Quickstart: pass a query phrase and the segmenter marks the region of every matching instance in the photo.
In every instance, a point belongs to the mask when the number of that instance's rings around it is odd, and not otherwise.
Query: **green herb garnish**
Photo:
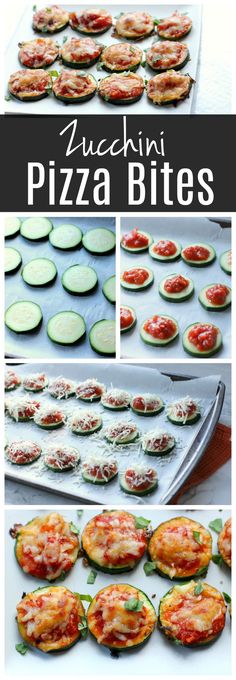
[[[220,554],[217,553],[212,555],[212,559],[213,563],[218,564],[216,565],[221,565],[223,562],[223,560]]]
[[[16,651],[22,655],[25,655],[29,649],[27,645],[24,643],[17,643],[15,646]]]
[[[92,599],[91,595],[87,594],[82,594],[75,592],[74,594],[78,596],[82,602],[83,601],[92,602],[93,597]]]
[[[200,532],[196,531],[193,531],[193,536],[195,541],[200,545],[202,544],[201,537],[201,536]]]
[[[125,601],[124,606],[125,609],[129,611],[133,611],[137,612],[141,611],[141,610],[143,606],[143,602],[142,602],[138,599],[134,597],[131,597],[129,600]]]
[[[69,525],[70,531],[75,534],[79,534],[80,532],[80,531],[72,521],[71,521]]]
[[[223,595],[226,603],[229,604],[231,604],[231,596],[224,592],[222,592]]]
[[[145,528],[149,525],[151,520],[149,520],[141,516],[137,517],[135,517],[135,526],[137,529],[141,528]]]
[[[87,584],[93,584],[95,582],[97,575],[97,573],[93,568],[90,572],[90,573],[87,579]]]
[[[208,526],[217,533],[220,533],[223,527],[223,523],[221,518],[216,518],[216,519],[210,522]]]
[[[156,570],[156,563],[154,562],[148,561],[147,563],[146,561],[143,567],[144,571],[146,575],[147,576],[148,576]]]
[[[199,595],[203,590],[203,585],[201,581],[199,581],[197,585],[196,585],[194,589],[194,593],[195,595]]]
[[[78,625],[78,630],[80,631],[82,639],[83,638],[87,637],[88,632],[88,628],[87,621],[86,617],[82,617],[81,620],[81,621]]]

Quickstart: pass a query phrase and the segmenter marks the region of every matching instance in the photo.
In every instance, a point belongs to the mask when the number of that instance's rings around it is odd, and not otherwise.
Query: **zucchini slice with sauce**
[[[34,414],[34,423],[39,427],[46,430],[52,430],[60,428],[65,424],[66,420],[66,416],[64,412],[56,406],[47,405],[42,407]]]
[[[106,228],[95,228],[87,231],[83,236],[82,242],[85,249],[89,252],[94,255],[107,255],[111,253],[115,250],[116,241],[116,237],[115,233],[111,230]]]
[[[157,473],[155,469],[138,464],[134,464],[129,466],[124,472],[120,473],[120,487],[126,494],[140,497],[148,495],[156,490],[158,485],[158,478]]]
[[[130,12],[123,13],[121,12],[120,16],[117,18],[115,26],[116,33],[122,38],[134,40],[138,40],[149,37],[153,33],[154,29],[154,21],[152,16],[148,12],[144,11],[128,11]]]
[[[42,217],[31,217],[25,219],[22,223],[20,227],[20,232],[21,236],[28,240],[38,242],[42,241],[47,240],[48,237],[53,228],[53,224],[48,218]]]
[[[154,629],[156,622],[156,615],[154,607],[152,603],[144,592],[127,584],[122,583],[109,585],[104,588],[97,593],[90,605],[87,612],[87,619],[89,631],[95,638],[98,643],[112,650],[132,650],[141,646],[148,640]],[[111,617],[111,606],[113,614]]]
[[[102,287],[102,291],[106,299],[112,304],[116,304],[116,277],[117,276],[113,275],[106,279]]]
[[[65,290],[72,295],[82,295],[80,296],[91,294],[97,288],[98,282],[98,278],[96,272],[92,267],[78,264],[75,264],[66,269],[62,276],[62,285]]]
[[[4,219],[4,238],[7,239],[13,238],[17,236],[18,235],[20,231],[21,221],[18,217],[10,216],[6,216]]]
[[[173,317],[166,315],[155,315],[151,318],[148,319],[143,322],[140,328],[140,336],[143,341],[147,344],[155,346],[165,346],[176,339],[179,334],[179,329],[178,325],[176,321]]]
[[[75,393],[76,398],[84,402],[89,402],[100,401],[103,394],[105,393],[106,389],[105,385],[95,379],[88,379],[82,382],[81,382],[76,386]]]
[[[174,448],[176,444],[175,437],[171,434],[165,431],[158,430],[154,430],[148,432],[143,435],[142,440],[142,448],[145,454],[153,456],[160,456],[169,454]]]
[[[154,259],[161,263],[167,263],[175,261],[179,259],[181,255],[181,246],[178,242],[171,240],[164,239],[160,239],[156,242],[152,243],[149,247],[149,255]]]
[[[209,284],[201,290],[199,294],[198,299],[201,305],[208,311],[223,311],[231,306],[231,288],[230,288],[224,284]]]
[[[20,441],[14,441],[10,444],[6,446],[6,458],[11,464],[16,465],[28,465],[33,463],[40,458],[41,454],[41,447],[36,443],[31,441],[24,440]]]
[[[4,387],[5,391],[7,392],[15,390],[21,385],[21,378],[10,368],[5,372]]]
[[[63,224],[58,227],[54,228],[49,234],[49,240],[51,245],[55,248],[59,250],[73,250],[79,248],[82,244],[82,232],[80,228],[72,224]]]
[[[207,358],[212,356],[221,350],[223,342],[222,334],[219,328],[212,324],[207,322],[196,322],[189,325],[185,330],[182,337],[183,347],[186,352],[192,356]]]
[[[86,332],[86,327],[84,319],[81,315],[76,312],[69,310],[59,312],[50,318],[47,325],[47,333],[50,340],[55,343],[62,345],[72,345],[76,344],[84,339]]]
[[[17,249],[10,247],[5,247],[4,250],[4,271],[5,275],[10,275],[16,273],[19,269],[22,263],[22,258],[20,253]]]
[[[137,267],[132,267],[122,272],[120,281],[123,288],[136,292],[149,288],[153,284],[154,280],[154,276],[153,272],[150,268],[146,267],[142,267],[136,266]]]
[[[31,373],[33,374],[28,374],[23,380],[22,385],[25,391],[35,393],[42,392],[48,385],[48,381],[47,377],[45,373],[39,373],[35,374]]]
[[[211,264],[215,261],[216,257],[216,253],[214,248],[210,245],[205,243],[194,243],[184,247],[181,252],[181,257],[184,262],[190,266],[197,267],[203,267]]]
[[[172,69],[156,75],[149,80],[147,84],[147,98],[155,105],[160,105],[158,106],[175,104],[187,98],[189,95],[194,81],[189,74],[181,74]]]
[[[97,88],[97,84],[93,75],[84,73],[83,71],[68,69],[63,69],[58,76],[53,82],[52,86],[52,90],[55,97],[64,103],[73,104],[83,103],[91,99],[95,95]]]
[[[97,62],[101,54],[103,49],[102,45],[97,43],[93,38],[89,37],[83,37],[81,38],[72,38],[65,42],[61,50],[61,56],[62,62],[65,66],[76,69],[85,68],[90,67]]]
[[[212,557],[212,540],[210,532],[202,525],[198,522],[189,518],[178,516],[160,524],[154,531],[149,542],[148,549],[149,557],[154,564],[159,575],[171,579],[183,581],[199,576],[205,576]]]
[[[121,333],[125,333],[131,330],[136,325],[137,319],[135,311],[132,307],[125,305],[122,304],[120,308],[120,331]]]
[[[115,105],[126,105],[135,103],[142,97],[144,90],[144,79],[139,75],[129,71],[121,73],[115,73],[100,80],[98,88],[98,93],[105,102]]]
[[[151,69],[158,73],[171,69],[176,71],[182,69],[186,64],[190,58],[188,46],[180,42],[164,41],[159,40],[152,45],[146,52],[146,62]]]
[[[164,410],[164,405],[163,401],[160,397],[155,394],[143,393],[145,394],[138,395],[132,398],[130,405],[132,411],[137,415],[145,416],[147,417],[151,416],[155,416],[160,413]]]
[[[17,622],[19,632],[25,643],[38,649],[45,653],[65,651],[78,642],[81,636],[81,630],[84,626],[85,612],[79,595],[61,585],[59,586],[49,586],[38,589],[25,595],[17,606]],[[45,629],[42,625],[45,619]],[[30,615],[30,626],[28,622]],[[25,620],[26,614],[28,620]]]
[[[44,452],[44,463],[46,467],[52,471],[57,473],[61,473],[77,469],[80,459],[80,455],[78,450],[72,447],[64,445],[58,446],[48,446]]]
[[[116,461],[109,459],[105,460],[104,457],[95,454],[88,457],[83,464],[82,469],[82,477],[85,482],[97,485],[102,485],[107,484],[114,480],[118,473],[118,469]]]
[[[158,290],[161,297],[169,302],[173,302],[178,303],[185,301],[189,299],[193,296],[194,292],[194,285],[192,280],[181,274],[170,274],[161,280]]]
[[[105,439],[110,443],[114,445],[126,446],[133,443],[139,436],[139,432],[137,427],[135,423],[131,421],[124,421],[113,421],[108,424],[105,430]]]
[[[120,244],[122,248],[126,251],[130,253],[137,253],[146,251],[151,245],[153,241],[152,236],[148,233],[144,231],[137,228],[134,229],[127,233],[123,234]]]
[[[197,400],[193,400],[191,397],[187,396],[174,402],[168,404],[166,410],[168,420],[175,425],[182,426],[195,424],[201,417],[201,410]]]
[[[103,422],[101,416],[96,412],[92,410],[87,410],[80,408],[78,408],[73,411],[69,421],[69,427],[72,433],[81,436],[86,436],[98,431],[102,428]]]
[[[56,266],[53,261],[47,258],[37,258],[30,261],[23,267],[22,274],[23,281],[28,285],[32,287],[45,287],[51,285],[55,280],[57,276],[57,270]]]
[[[15,72],[10,75],[8,83],[8,90],[13,97],[21,101],[28,102],[38,101],[48,96],[52,88],[52,81],[50,73],[42,69],[23,69]]]
[[[92,349],[98,354],[102,356],[109,356],[113,357],[116,353],[116,324],[115,320],[103,319],[94,323],[89,332],[89,341]]]
[[[190,31],[192,27],[192,21],[190,17],[186,14],[180,13],[176,10],[168,17],[161,19],[157,21],[157,32],[160,38],[167,40],[180,40],[187,35]]]
[[[72,29],[84,34],[88,35],[92,35],[101,34],[107,31],[112,25],[112,17],[110,13],[104,9],[92,9],[88,8],[88,9],[81,10],[79,14],[75,12],[71,12],[69,16],[69,22]]]
[[[219,259],[220,266],[221,268],[226,274],[231,275],[232,271],[232,253],[231,249],[228,250],[222,253]]]
[[[102,395],[101,402],[102,406],[106,409],[113,411],[119,411],[128,409],[130,405],[131,396],[128,391],[117,388],[112,388],[107,391]]]
[[[69,19],[69,14],[66,10],[61,7],[57,5],[50,5],[35,11],[33,15],[32,27],[34,31],[42,33],[48,33],[53,34],[61,31],[68,25]]]
[[[43,317],[41,309],[39,305],[35,303],[30,301],[21,300],[14,303],[8,307],[5,313],[5,323],[8,329],[16,333],[29,333],[37,330],[41,324]]]
[[[138,47],[131,44],[122,42],[122,43],[115,44],[107,46],[103,51],[100,59],[100,63],[103,69],[109,72],[114,73],[121,73],[125,71],[136,71],[140,65],[142,61],[142,50]]]

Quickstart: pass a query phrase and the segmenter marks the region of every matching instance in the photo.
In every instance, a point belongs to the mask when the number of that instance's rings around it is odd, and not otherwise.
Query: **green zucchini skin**
[[[117,69],[108,67],[104,61],[103,63],[102,59],[100,62],[102,67],[104,71],[108,72],[109,74],[116,73],[122,73],[121,69]],[[136,72],[139,67],[140,67],[141,62],[140,60],[137,64],[130,67],[128,69],[126,68],[123,70],[128,70],[131,72]]]
[[[76,468],[74,467],[76,466],[69,465],[64,467],[63,469],[57,468],[49,464],[44,461],[45,466],[51,471],[55,472],[56,473],[62,473],[70,471]]]
[[[6,454],[6,458],[9,463],[13,465],[19,466],[19,467],[31,465],[37,461],[41,456],[41,452],[32,460],[27,462],[21,463],[17,463],[13,461],[8,458],[7,453]]]
[[[53,31],[43,31],[36,27],[32,24],[32,28],[34,32],[41,35],[42,37],[42,34],[45,35],[49,36],[54,35],[62,31],[68,26],[69,22],[68,20],[67,22],[62,25]]]
[[[121,334],[127,333],[129,331],[133,329],[137,323],[137,319],[135,315],[135,318],[134,318],[132,323],[127,327],[123,329],[120,329]]]
[[[109,99],[102,96],[98,90],[98,92],[99,96],[107,103],[118,106],[121,105],[129,105],[135,103],[140,100],[143,95],[143,92],[139,95],[135,97],[127,99],[115,99],[117,100],[111,99],[109,97]]]
[[[214,355],[219,352],[222,348],[223,344],[222,335],[220,339],[220,340],[215,346],[212,350],[210,350],[207,352],[202,352],[196,349],[196,351],[190,349],[187,344],[186,340],[186,336],[190,328],[196,324],[198,322],[194,322],[196,323],[191,324],[184,330],[182,338],[182,342],[184,350],[190,355],[194,357],[204,358],[208,358]]]
[[[169,416],[167,414],[167,419],[172,423],[175,425],[180,426],[189,426],[195,424],[201,417],[201,413],[197,413],[195,417],[190,420],[188,420],[184,423],[173,419]]]
[[[44,429],[50,431],[55,429],[59,429],[61,427],[65,424],[63,420],[62,422],[58,423],[56,423],[49,425],[43,425],[39,423],[36,423],[39,428]]]
[[[77,431],[72,429],[71,432],[76,435],[79,436],[88,436],[94,433],[95,432],[99,432],[97,431],[101,430],[103,423],[101,422],[98,427],[97,426],[95,430],[94,428],[89,431],[90,430],[83,431],[81,430]]]
[[[15,250],[15,252],[19,255],[20,259],[18,263],[11,269],[7,271],[4,272],[5,276],[9,276],[16,273],[20,268],[22,264],[22,258],[20,252],[16,249],[11,248],[13,249],[11,250]]]
[[[87,62],[75,62],[67,60],[62,56],[62,62],[65,66],[70,68],[77,69],[89,68],[93,66],[99,59],[99,56]]]
[[[87,101],[88,101],[93,98],[96,92],[96,90],[93,90],[95,91],[87,95],[79,95],[81,96],[70,98],[72,97],[67,97],[60,95],[56,95],[54,91],[53,92],[54,96],[59,100],[66,104],[75,104],[84,103]]]
[[[157,451],[151,451],[149,448],[143,449],[144,454],[147,455],[155,457],[161,457],[167,455],[174,449],[176,445],[176,440],[174,443],[165,450],[159,452]]]
[[[139,437],[139,433],[138,431],[134,439],[131,440],[126,442],[116,442],[115,446],[127,446],[134,443],[137,439]],[[106,436],[104,437],[107,442],[112,444],[115,442],[107,436]]]
[[[213,306],[209,303],[205,302],[203,297],[205,292],[216,284],[209,284],[209,285],[203,288],[200,292],[198,296],[198,299],[203,308],[210,312],[221,312],[227,309],[231,306],[231,289],[228,289],[229,300],[221,305],[217,305]]]
[[[106,319],[101,319],[93,324],[89,332],[89,339],[90,345],[93,351],[95,351],[98,355],[102,356],[106,356],[115,357],[116,355],[116,350],[112,351],[113,350],[106,351],[102,349],[101,344],[99,348],[96,342],[94,342],[94,330],[97,325],[103,323],[101,322],[109,321]],[[115,326],[115,321],[114,323],[114,328]]]
[[[219,259],[219,263],[221,268],[227,275],[231,276],[232,272],[231,269],[231,265],[229,265],[226,263],[225,262],[225,258],[227,255],[229,251],[225,251],[220,255]]]
[[[129,495],[138,496],[143,497],[141,496],[146,496],[153,492],[157,489],[158,485],[158,481],[157,479],[155,483],[152,483],[149,488],[142,491],[134,490],[129,489],[124,486],[123,487],[122,480],[120,477],[120,487],[122,491]]]
[[[132,403],[130,406],[131,409],[136,415],[141,416],[148,417],[152,417],[157,415],[161,413],[164,409],[164,405],[159,408],[158,410],[148,411],[141,411],[136,409],[132,407]]]
[[[105,480],[99,480],[95,478],[92,478],[90,475],[83,471],[82,474],[82,476],[85,482],[90,483],[94,485],[98,485],[103,486],[109,484],[117,477],[118,472],[117,472],[114,474],[109,479]]]
[[[84,548],[83,543],[83,536],[82,534],[81,545],[81,546],[83,550],[85,558],[87,559],[91,567],[95,569],[104,573],[111,574],[116,574],[128,572],[133,571],[134,568],[135,570],[136,565],[133,567],[126,566],[118,567],[106,567],[102,566],[98,563],[91,559],[89,555]],[[140,560],[136,563],[139,564]]]
[[[155,572],[161,577],[181,584],[191,580],[192,579],[200,578],[204,578],[207,576],[208,570],[209,565],[205,567],[199,570],[200,571],[189,576],[180,577],[176,577],[176,576],[172,578],[166,573],[156,566]],[[151,556],[148,549],[147,551],[148,558],[151,562],[152,560]]]
[[[48,97],[49,93],[48,90],[47,92],[43,92],[42,94],[34,96],[20,97],[15,94],[14,94],[11,92],[10,91],[11,96],[12,96],[19,101],[24,102],[35,102],[43,99],[47,97]]]

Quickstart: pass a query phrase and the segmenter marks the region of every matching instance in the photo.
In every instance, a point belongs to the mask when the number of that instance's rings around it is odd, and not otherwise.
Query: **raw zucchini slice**
[[[123,249],[128,252],[132,253],[143,252],[147,250],[152,243],[153,239],[151,235],[145,231],[134,228],[132,231],[122,236],[120,244]]]
[[[149,253],[151,257],[159,262],[163,263],[167,262],[167,263],[175,261],[179,259],[181,254],[181,245],[176,241],[164,239],[159,239],[158,242],[152,243],[149,248]]]
[[[78,450],[72,447],[64,445],[59,446],[48,446],[44,452],[44,463],[46,467],[54,472],[62,473],[68,471],[70,471],[76,468],[80,460],[80,456]]]
[[[232,268],[231,249],[222,253],[219,260],[220,266],[221,268],[226,274],[231,275],[232,271]]]
[[[103,285],[102,290],[103,293],[107,300],[113,304],[117,303],[116,302],[116,277],[117,276],[113,275],[107,279],[106,280]]]
[[[217,543],[219,552],[226,565],[231,568],[231,563],[232,559],[231,554],[232,547],[231,545],[232,541],[231,530],[231,518],[229,518],[225,523],[222,529],[219,534]]]
[[[114,251],[116,243],[116,237],[114,232],[109,229],[105,228],[98,228],[87,231],[84,235],[82,241],[84,248],[89,252],[95,255],[105,255],[109,254]]]
[[[224,284],[209,284],[200,291],[198,298],[200,303],[203,307],[209,311],[222,311],[230,307],[231,303],[231,288],[230,288]],[[216,303],[212,303],[211,294],[214,294],[215,296]]]
[[[126,469],[126,471],[120,474],[120,486],[123,491],[127,494],[137,496],[145,496],[156,490],[158,485],[158,478],[156,470],[152,468],[147,467],[140,465],[135,464]]]
[[[52,246],[57,249],[62,250],[73,250],[80,247],[82,243],[82,232],[79,227],[71,224],[63,224],[56,228],[51,231],[49,235],[49,240]]]
[[[179,275],[175,273],[167,276],[168,277],[163,278],[159,285],[159,293],[161,297],[169,302],[173,302],[177,303],[185,301],[192,297],[194,293],[194,286],[193,281],[185,276]]]
[[[223,630],[225,623],[226,608],[223,595],[215,588],[205,583],[199,585],[195,580],[191,582],[175,586],[163,596],[160,602],[158,616],[159,627],[166,637],[175,644],[190,647],[195,647],[204,646],[215,641]],[[191,623],[190,631],[188,624],[189,620]]]
[[[115,356],[116,350],[116,325],[115,320],[102,319],[102,320],[95,322],[91,328],[89,334],[89,339],[91,347],[95,352],[101,355],[108,356]]]
[[[64,69],[53,82],[52,89],[54,96],[59,100],[69,104],[76,104],[85,102],[91,99],[95,95],[97,88],[97,84],[93,75],[74,69]]]
[[[166,521],[162,523],[154,530],[149,543],[148,550],[151,561],[155,564],[157,572],[162,576],[171,579],[185,581],[194,577],[205,576],[212,557],[212,540],[210,532],[202,525],[198,522],[186,517],[178,516]]]
[[[14,248],[9,247],[5,247],[4,250],[4,271],[6,275],[9,275],[17,272],[20,267],[22,262],[22,258],[20,252]]]
[[[121,285],[123,288],[137,292],[141,290],[149,288],[153,284],[154,280],[154,275],[152,270],[147,267],[140,267],[136,266],[126,270],[121,274]]]
[[[168,17],[161,19],[157,22],[157,30],[158,34],[162,39],[167,40],[180,40],[187,35],[190,31],[192,27],[192,21],[190,17],[183,13],[179,13],[177,9]]]
[[[25,219],[22,223],[20,229],[21,236],[22,236],[28,240],[33,241],[40,241],[48,239],[49,234],[53,228],[53,224],[48,218],[42,217],[31,217]]]
[[[135,311],[132,307],[126,305],[122,305],[120,308],[120,332],[123,333],[127,332],[133,328],[136,325],[137,319]]]
[[[176,71],[184,67],[190,58],[189,51],[187,45],[179,42],[173,42],[168,40],[161,42],[163,41],[158,40],[147,50],[146,55],[146,59],[148,66],[156,72],[160,73],[167,70],[172,69]]]
[[[168,344],[177,338],[179,331],[178,325],[175,319],[167,315],[156,315],[151,319],[145,320],[142,324],[140,330],[140,335],[142,340],[147,344],[155,346],[164,346]],[[157,331],[155,335],[153,335],[144,328],[149,321],[151,324],[157,325]],[[167,337],[162,338],[165,334],[165,328],[167,331]],[[159,337],[156,336],[158,332]],[[171,333],[171,335],[168,334]]]
[[[28,262],[24,267],[22,271],[22,277],[25,283],[30,286],[35,287],[44,287],[49,285],[53,283],[57,276],[57,269],[53,261],[46,258],[37,258]]]
[[[176,444],[175,437],[171,434],[165,431],[158,430],[154,430],[148,432],[143,435],[142,440],[142,448],[145,454],[153,456],[160,456],[169,454],[174,448]]]
[[[202,322],[196,322],[189,325],[185,330],[182,337],[183,347],[189,355],[199,357],[210,357],[219,352],[222,347],[223,341],[222,334],[219,328],[210,323]],[[196,337],[194,344],[192,341],[191,335],[193,330]]]
[[[92,267],[83,265],[75,264],[70,267],[63,273],[62,280],[62,285],[67,292],[73,295],[87,295],[93,292],[96,288],[98,284],[98,279],[97,275],[95,271]]]
[[[42,322],[43,317],[41,309],[39,305],[33,302],[24,300],[16,302],[9,306],[5,313],[5,323],[8,329],[16,333],[28,333],[34,331],[39,327]]]
[[[17,465],[26,465],[31,464],[38,460],[41,455],[41,447],[37,444],[31,441],[15,441],[6,447],[6,457],[8,461],[12,464]]]
[[[139,647],[146,642],[153,632],[156,622],[156,615],[154,607],[152,603],[143,591],[124,583],[117,583],[119,584],[108,585],[97,593],[90,605],[87,612],[87,620],[90,633],[95,637],[96,641],[112,650],[131,650]],[[106,617],[104,621],[104,612],[110,612],[112,608],[113,615],[109,619],[109,633],[107,628]],[[132,627],[126,624],[132,620]]]
[[[103,51],[100,59],[100,63],[105,71],[116,73],[120,73],[126,71],[136,71],[140,65],[142,61],[142,50],[138,47],[131,44],[122,42],[122,43],[115,44],[107,46]]]
[[[105,461],[104,458],[100,458],[96,455],[95,455],[85,461],[83,465],[82,474],[84,481],[97,485],[103,485],[108,483],[114,480],[118,473],[118,468],[115,460],[110,460]]]
[[[47,333],[50,340],[55,343],[62,345],[72,345],[77,343],[83,339],[85,335],[86,331],[86,327],[84,319],[81,315],[75,312],[70,310],[59,312],[49,319],[47,326]]]
[[[195,424],[201,417],[201,411],[198,402],[193,400],[191,397],[187,396],[186,397],[172,403],[168,404],[166,411],[168,420],[174,424],[179,426],[190,425]]]
[[[190,266],[197,267],[203,267],[213,263],[216,257],[216,253],[214,248],[210,245],[205,243],[194,243],[184,247],[181,252],[181,257],[185,263]]]
[[[146,394],[139,395],[132,398],[130,405],[132,411],[138,415],[145,416],[147,417],[156,415],[164,410],[164,404],[162,399],[158,396],[154,394],[144,393]]]
[[[104,512],[95,516],[86,525],[81,536],[82,547],[89,562],[93,567],[105,573],[114,574],[130,571],[135,568],[144,554],[147,547],[148,537],[147,528],[138,528],[136,525],[137,518],[132,514],[124,510],[105,510]]]
[[[5,233],[4,235],[6,240],[7,239],[13,238],[18,235],[20,231],[21,221],[18,217],[11,216],[7,216],[4,220],[4,223]]]

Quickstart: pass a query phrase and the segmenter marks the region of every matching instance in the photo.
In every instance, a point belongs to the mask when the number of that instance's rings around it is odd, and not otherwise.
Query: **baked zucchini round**
[[[75,69],[65,69],[60,72],[58,77],[53,81],[52,88],[53,93],[56,98],[66,103],[81,103],[90,100],[95,95],[97,88],[97,84],[94,76],[79,71]]]
[[[168,17],[159,20],[157,24],[157,30],[159,37],[165,40],[180,40],[187,35],[190,31],[192,27],[192,21],[188,15],[179,13],[177,10]]]
[[[54,472],[60,472],[58,473],[66,472],[71,470],[75,470],[80,460],[79,450],[69,446],[63,445],[57,445],[47,447],[44,452],[44,463],[46,467]]]
[[[91,66],[96,63],[100,56],[103,50],[103,46],[98,44],[93,38],[89,37],[83,37],[81,38],[71,38],[70,40],[65,42],[61,50],[61,54],[62,62],[64,65],[75,69],[80,68],[86,68]]]
[[[38,460],[41,455],[41,447],[37,444],[31,441],[15,441],[6,447],[6,457],[9,462],[15,465],[26,465],[31,464]]]
[[[185,99],[189,96],[192,85],[194,81],[188,74],[181,74],[172,69],[156,75],[149,80],[147,84],[147,95],[149,100],[154,104],[159,106],[164,105],[175,104]]]
[[[34,69],[39,69],[45,68],[53,64],[59,55],[59,48],[56,42],[51,38],[42,38],[40,37],[33,40],[21,42],[19,45],[20,49],[18,54],[19,60],[22,65],[27,68]]]
[[[172,69],[176,71],[184,67],[190,58],[189,51],[187,45],[183,43],[170,41],[166,40],[167,41],[157,41],[146,51],[146,62],[150,68],[159,73]]]
[[[119,573],[132,570],[138,563],[144,554],[147,547],[148,536],[146,528],[136,528],[136,519],[134,515],[124,510],[117,510],[111,511],[107,510],[102,513],[92,518],[85,527],[82,534],[82,547],[91,565],[97,569],[107,573]]]
[[[112,25],[112,17],[108,11],[104,9],[90,8],[80,12],[80,15],[75,12],[71,12],[69,16],[69,22],[72,29],[84,34],[88,35],[92,35],[101,34],[107,31]]]
[[[153,533],[149,543],[148,550],[151,561],[155,563],[157,572],[162,576],[170,579],[179,580],[187,580],[197,576],[205,576],[212,556],[212,540],[210,532],[198,522],[188,518],[179,516],[171,519],[159,525]]]
[[[154,21],[152,17],[148,13],[144,11],[130,12],[125,13],[121,13],[116,22],[115,27],[116,32],[120,37],[128,39],[137,40],[149,37],[153,33],[154,29]]]
[[[36,32],[49,33],[55,33],[60,31],[64,29],[67,25],[69,21],[69,13],[60,6],[56,5],[50,5],[35,12],[33,16],[33,28]]]
[[[26,643],[46,653],[64,651],[68,649],[76,643],[81,638],[81,631],[84,627],[85,613],[79,594],[72,592],[63,586],[48,586],[36,590],[24,596],[17,606],[17,619],[18,629],[21,636]]]
[[[129,306],[123,304],[120,308],[120,332],[123,333],[127,332],[133,328],[136,325],[137,319],[134,309]]]
[[[218,549],[221,556],[226,564],[230,567],[231,567],[231,518],[229,518],[225,523],[222,530],[221,531],[218,538]]]
[[[52,88],[51,74],[43,69],[22,69],[11,74],[8,83],[8,88],[11,95],[21,101],[28,102],[37,101],[42,99],[47,96]]]
[[[226,607],[223,596],[217,589],[205,583],[202,584],[193,581],[180,585],[175,585],[160,601],[158,616],[158,621],[160,629],[168,639],[176,644],[189,647],[205,645],[215,641],[224,628],[225,622]]]
[[[87,614],[88,627],[90,632],[95,638],[98,643],[112,650],[130,650],[136,648],[145,643],[153,632],[156,622],[156,615],[154,607],[152,603],[144,592],[132,586],[122,583],[108,586],[99,591],[91,603],[88,609]]]
[[[105,102],[117,105],[131,104],[136,102],[142,97],[144,89],[144,83],[143,78],[139,75],[128,71],[126,72],[113,74],[101,80],[98,87],[98,93]]]
[[[106,47],[102,52],[100,62],[102,66],[106,71],[118,73],[126,71],[136,71],[140,65],[142,61],[142,50],[138,47],[128,43],[122,43],[114,44]]]
[[[222,338],[222,334],[219,328],[214,325],[207,322],[196,322],[189,325],[185,330],[182,337],[183,346],[186,352],[192,356],[208,358],[220,351],[223,343]]]
[[[71,526],[59,513],[53,512],[47,515],[36,517],[24,526],[20,528],[16,538],[15,549],[16,558],[21,568],[25,573],[37,578],[50,581],[57,579],[64,573],[67,573],[73,566],[77,559],[79,548],[79,542],[78,535],[71,530]]]

